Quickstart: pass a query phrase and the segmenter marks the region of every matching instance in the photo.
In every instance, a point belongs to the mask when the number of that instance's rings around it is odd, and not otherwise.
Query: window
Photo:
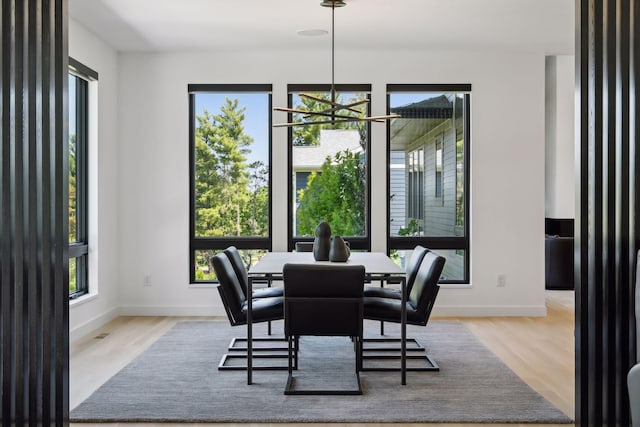
[[[231,245],[237,246],[248,267],[257,260],[260,255],[271,248],[270,206],[271,202],[270,182],[271,112],[271,85],[189,85],[190,139],[190,282],[212,282],[216,279],[210,260],[211,256]]]
[[[401,262],[407,250],[421,244],[447,258],[441,282],[446,283],[469,283],[469,185],[470,85],[388,85],[388,107],[391,113],[399,113],[401,117],[392,121],[388,127],[389,190],[388,215],[388,246],[392,254]]]
[[[68,178],[69,208],[69,294],[71,299],[87,293],[89,289],[88,278],[88,255],[89,251],[88,232],[88,153],[89,123],[89,81],[97,81],[98,77],[97,73],[72,58],[69,58],[68,94],[69,104],[69,174]]]
[[[343,236],[354,250],[370,250],[369,205],[370,201],[369,178],[369,122],[355,121],[345,123],[309,125],[289,128],[289,174],[290,178],[289,193],[289,250],[293,250],[296,242],[313,240],[316,226],[323,221],[330,223],[333,235]],[[327,109],[327,104],[316,99],[330,99],[330,85],[289,85],[289,107],[318,110]],[[370,85],[336,85],[337,102],[348,103],[351,99],[369,98]],[[303,97],[301,93],[311,94],[313,98]],[[290,120],[298,121],[294,114],[290,114]],[[327,120],[323,116],[319,120]]]

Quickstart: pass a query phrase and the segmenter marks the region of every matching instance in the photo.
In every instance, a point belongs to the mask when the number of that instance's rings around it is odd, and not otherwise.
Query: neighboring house
[[[462,156],[463,121],[461,103],[456,103],[455,94],[437,96],[404,106],[392,108],[392,112],[400,114],[402,118],[393,120],[391,124],[391,199],[390,204],[391,220],[391,235],[398,235],[402,229],[408,227],[409,234],[434,237],[462,235],[463,226],[461,222],[463,209],[460,195],[463,189],[464,166],[461,162]],[[464,268],[464,258],[462,254],[446,253],[447,261],[443,277],[460,277]]]

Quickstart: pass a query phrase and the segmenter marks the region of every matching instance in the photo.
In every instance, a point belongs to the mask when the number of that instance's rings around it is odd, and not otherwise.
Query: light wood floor
[[[546,301],[548,313],[546,317],[480,318],[459,318],[480,340],[529,385],[566,414],[573,417],[574,413],[574,293],[570,291],[546,291]],[[177,322],[186,318],[174,317],[120,317],[91,334],[70,344],[70,405],[72,409],[85,399],[102,384],[153,343]],[[473,424],[404,424],[404,426],[435,426],[458,427]],[[100,424],[100,427],[126,426],[130,427],[151,425],[136,423],[118,423],[114,424]],[[179,426],[184,427],[191,426],[204,427],[208,424],[172,424],[162,423],[163,427]],[[277,427],[295,426],[295,424],[255,424],[262,427],[272,426]],[[95,424],[71,423],[72,427],[96,426]],[[381,424],[348,424],[354,426],[368,427]],[[231,426],[235,424],[210,424],[218,427]],[[508,424],[513,427],[517,424]]]

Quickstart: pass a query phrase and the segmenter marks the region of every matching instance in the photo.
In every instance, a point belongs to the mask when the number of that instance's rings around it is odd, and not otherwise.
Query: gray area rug
[[[254,371],[254,385],[246,385],[246,373],[242,371],[218,371],[217,366],[232,337],[246,333],[246,327],[231,327],[224,321],[185,321],[178,324],[71,412],[71,421],[82,422],[390,422],[569,423],[573,421],[534,391],[475,338],[463,324],[456,322],[432,321],[425,327],[408,327],[408,335],[419,339],[441,367],[439,372],[407,372],[407,385],[401,386],[399,372],[361,372],[361,379],[364,392],[363,396],[284,396],[283,391],[287,377],[287,371]],[[300,341],[300,366],[297,384],[310,388],[327,386],[326,381],[337,387],[352,387],[341,383],[353,382],[354,357],[351,345],[346,338],[304,337]],[[368,322],[364,329],[374,337],[378,329],[377,323]],[[264,323],[254,327],[254,337],[265,333]],[[387,324],[385,332],[389,336],[397,332],[396,325]],[[268,362],[287,364],[284,360]]]

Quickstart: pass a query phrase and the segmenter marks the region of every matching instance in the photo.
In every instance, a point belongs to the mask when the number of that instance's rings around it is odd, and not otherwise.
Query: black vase
[[[329,260],[329,255],[331,243],[331,229],[329,224],[325,222],[321,222],[316,229],[316,236],[314,240],[313,247],[313,256],[316,261],[325,261]]]
[[[330,249],[329,260],[333,262],[346,262],[350,255],[350,250],[347,246],[344,240],[339,236],[333,236]]]

